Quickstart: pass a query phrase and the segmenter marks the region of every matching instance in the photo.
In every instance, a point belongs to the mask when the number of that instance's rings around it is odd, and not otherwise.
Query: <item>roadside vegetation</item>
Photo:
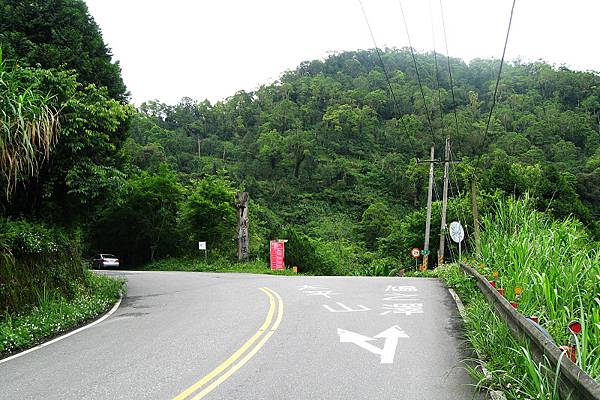
[[[521,198],[497,202],[493,212],[483,218],[481,258],[466,262],[504,289],[507,300],[517,302],[519,312],[526,316],[538,316],[540,325],[548,331],[558,346],[570,344],[574,337],[566,330],[570,321],[580,321],[583,330],[577,337],[577,364],[593,378],[600,381],[600,257],[598,244],[591,241],[580,223],[572,219],[556,220],[541,212],[534,210],[531,198]],[[556,380],[557,372],[533,360],[529,351],[524,345],[512,337],[508,328],[499,318],[475,285],[474,280],[462,273],[455,264],[436,269],[436,274],[457,291],[466,305],[466,318],[467,338],[483,357],[493,380],[487,380],[479,370],[473,371],[483,386],[504,390],[508,398],[537,398],[560,399]],[[523,293],[518,297],[515,291],[519,287]]]
[[[34,305],[18,313],[12,313],[6,312],[0,316],[0,358],[14,352],[32,347],[54,337],[71,330],[97,317],[114,305],[121,295],[125,288],[123,281],[99,275],[86,270],[83,281],[73,281],[70,286],[71,295],[68,299],[56,291],[43,288],[36,293],[38,297]]]
[[[226,272],[249,273],[262,274],[285,275],[298,275],[288,268],[282,271],[271,271],[264,261],[260,260],[242,263],[238,262],[234,262],[225,259],[205,261],[198,258],[171,258],[149,263],[144,266],[144,270],[157,271],[177,271],[200,272]]]
[[[101,314],[115,303],[124,289],[124,282],[104,276],[99,276],[87,270],[87,265],[82,259],[80,250],[81,245],[76,238],[69,235],[63,230],[21,220],[13,221],[0,218],[0,356],[33,346],[48,338],[69,330]]]
[[[505,64],[488,135],[481,134],[488,121],[499,60],[476,59],[466,62],[429,53],[417,54],[413,63],[410,49],[385,48],[381,54],[389,73],[389,83],[375,49],[335,53],[323,60],[307,60],[272,83],[211,103],[199,92],[172,105],[155,100],[132,107],[120,70],[83,0],[9,1],[0,9],[0,283],[1,322],[21,320],[54,298],[56,304],[72,303],[95,288],[103,292],[81,265],[95,253],[115,253],[124,269],[268,272],[269,239],[286,239],[286,266],[297,266],[300,273],[316,275],[415,275],[411,247],[422,247],[426,213],[428,167],[416,160],[428,158],[431,143],[441,150],[447,136],[452,136],[452,163],[447,221],[460,220],[467,229],[466,252],[471,250],[473,222],[467,190],[477,175],[480,213],[485,217],[482,253],[477,261],[495,269],[508,293],[520,284],[524,311],[542,314],[542,322],[558,340],[565,340],[564,325],[570,318],[584,321],[581,364],[598,377],[597,300],[598,253],[589,249],[600,233],[600,75],[537,62]],[[236,216],[234,193],[249,192],[250,263],[242,265],[236,261]],[[527,216],[497,203],[504,197],[529,195]],[[433,201],[432,248],[440,234],[440,202]],[[434,196],[439,199],[443,171],[435,169]],[[456,247],[448,241],[445,260],[457,260]],[[199,241],[207,241],[208,263],[197,249]],[[453,69],[453,88],[445,74],[435,72]],[[397,108],[388,90],[391,86],[398,100]],[[422,82],[418,82],[415,63],[420,67]]]

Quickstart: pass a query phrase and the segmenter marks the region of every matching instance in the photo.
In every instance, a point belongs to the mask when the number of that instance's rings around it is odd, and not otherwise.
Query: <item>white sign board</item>
[[[455,221],[450,224],[450,225],[449,229],[451,238],[454,242],[459,243],[463,241],[465,236],[464,230],[462,226],[459,222]]]
[[[206,250],[206,242],[199,241],[198,244],[199,251],[200,250]]]

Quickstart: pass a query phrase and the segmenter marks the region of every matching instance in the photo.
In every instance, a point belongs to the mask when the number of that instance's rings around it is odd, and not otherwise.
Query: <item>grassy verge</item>
[[[507,298],[519,302],[519,311],[526,315],[537,315],[541,324],[560,345],[567,345],[577,338],[577,364],[593,378],[600,381],[600,250],[597,244],[593,244],[578,221],[568,219],[561,221],[551,220],[547,214],[533,211],[527,199],[504,202],[497,204],[494,215],[484,218],[480,259],[475,262],[481,273],[496,281],[497,286],[504,288]],[[573,320],[582,324],[582,331],[576,338],[568,332],[567,326]],[[517,299],[515,288],[522,288],[522,295]]]
[[[85,282],[73,284],[74,297],[69,301],[55,291],[51,292],[42,291],[39,295],[38,305],[15,315],[7,313],[0,317],[0,358],[11,353],[31,347],[42,342],[47,339],[74,328],[86,321],[96,317],[104,312],[115,303],[124,288],[124,281],[94,274],[88,271],[85,275]]]
[[[536,399],[561,400],[557,381],[558,373],[550,369],[547,364],[535,362],[525,344],[518,341],[511,334],[508,327],[500,318],[489,304],[476,286],[473,278],[464,274],[456,265],[448,265],[436,269],[436,274],[458,293],[465,305],[465,314],[466,336],[472,346],[482,358],[481,363],[491,372],[488,379],[480,368],[472,368],[469,372],[477,380],[480,387],[491,390],[502,390],[508,399]]]
[[[249,273],[262,274],[285,275],[298,275],[288,269],[281,271],[272,271],[264,261],[253,261],[245,263],[232,262],[225,260],[218,260],[206,261],[202,259],[194,258],[171,258],[153,262],[144,266],[143,269],[153,271],[177,271],[200,272],[226,272]]]
[[[596,380],[600,380],[600,250],[589,239],[580,223],[570,219],[558,221],[552,219],[546,214],[534,210],[528,198],[517,200],[513,199],[497,202],[494,213],[483,218],[480,258],[467,262],[489,279],[495,281],[497,287],[504,289],[506,298],[517,303],[519,312],[526,316],[536,315],[542,327],[546,329],[559,346],[574,343],[577,348],[577,365]],[[473,371],[483,385],[504,390],[509,399],[528,398],[561,399],[556,387],[558,371],[552,371],[543,363],[534,362],[526,346],[513,338],[506,326],[476,287],[472,279],[461,272],[456,265],[436,269],[436,274],[457,291],[465,303],[467,315],[466,322],[467,336],[473,347],[481,353],[493,378],[487,380],[477,371]],[[569,321],[581,322],[582,332],[575,337],[567,329]]]

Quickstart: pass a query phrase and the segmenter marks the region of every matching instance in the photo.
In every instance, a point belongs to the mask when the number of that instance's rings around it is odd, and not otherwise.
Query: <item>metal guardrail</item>
[[[516,310],[495,288],[491,286],[487,279],[472,268],[461,263],[461,269],[476,278],[477,285],[488,301],[507,324],[513,335],[529,343],[532,354],[539,363],[545,356],[555,370],[560,361],[561,393],[568,398],[586,400],[600,400],[600,384],[593,379],[574,363],[562,352],[552,340],[535,327],[534,323]]]

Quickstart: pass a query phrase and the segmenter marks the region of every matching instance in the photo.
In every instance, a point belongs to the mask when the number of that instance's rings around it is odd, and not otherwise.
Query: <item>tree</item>
[[[164,165],[156,175],[145,172],[131,177],[118,193],[110,197],[110,201],[106,203],[93,227],[93,241],[98,251],[112,252],[125,259],[127,264],[137,264],[160,257],[177,254],[180,236],[177,227],[177,216],[183,193],[183,187],[177,180],[175,174]]]
[[[86,86],[92,84],[106,87],[110,98],[124,101],[127,97],[126,88],[123,82],[118,62],[111,62],[112,54],[103,41],[99,27],[91,16],[83,0],[33,0],[29,1],[5,0],[0,5],[0,45],[4,48],[7,58],[15,59],[22,63],[33,67],[38,65],[44,68],[59,68],[64,65],[67,69],[75,69],[78,74],[78,80]]]
[[[183,203],[179,216],[180,224],[188,240],[194,243],[200,240],[206,241],[211,248],[232,248],[235,231],[236,219],[236,212],[234,202],[234,191],[229,181],[218,177],[207,177],[198,181],[193,182],[193,186]]]

